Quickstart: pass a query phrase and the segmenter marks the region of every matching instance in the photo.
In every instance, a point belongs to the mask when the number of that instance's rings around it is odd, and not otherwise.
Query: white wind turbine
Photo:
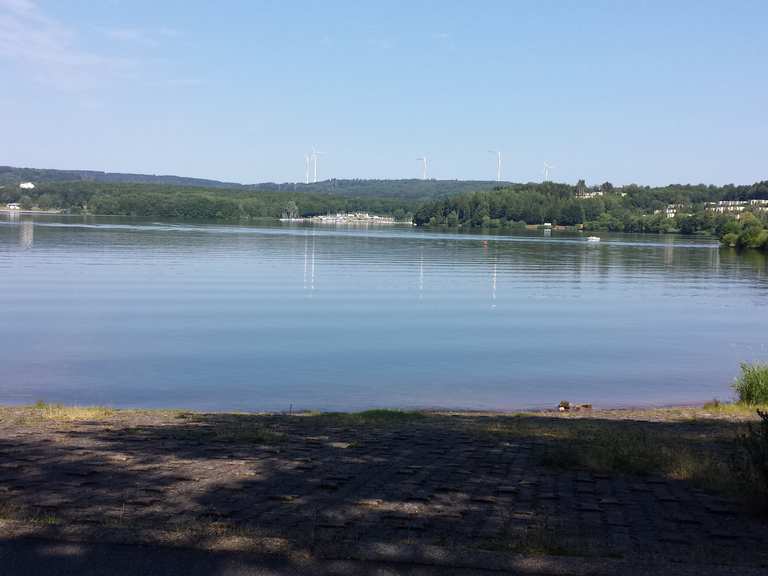
[[[422,157],[415,158],[422,163],[422,179],[425,180],[427,179],[428,160],[426,156],[422,156]]]
[[[305,184],[309,184],[310,175],[311,157],[309,154],[305,154],[304,158],[305,166]]]
[[[314,174],[313,175],[313,183],[317,183],[318,159],[319,156],[326,153],[318,151],[313,145],[312,150],[312,157],[314,166],[313,167]]]
[[[544,164],[543,175],[544,173],[544,182],[546,182],[550,180],[550,171],[556,167],[552,165],[545,161]]]
[[[489,150],[489,153],[496,155],[497,159],[497,170],[496,181],[499,182],[501,181],[502,169],[502,152],[494,150]]]

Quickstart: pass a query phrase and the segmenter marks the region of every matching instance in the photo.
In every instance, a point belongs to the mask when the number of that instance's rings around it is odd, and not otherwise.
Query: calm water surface
[[[401,228],[370,229],[178,224],[78,217],[0,218],[0,282],[3,308],[0,317],[0,403],[53,402],[223,410],[360,409],[379,406],[502,409],[551,406],[564,399],[604,406],[687,403],[727,397],[740,361],[768,360],[768,276],[763,255],[740,256],[709,241],[673,237],[602,235],[603,243],[589,246],[581,236],[553,233],[510,236],[459,235]]]

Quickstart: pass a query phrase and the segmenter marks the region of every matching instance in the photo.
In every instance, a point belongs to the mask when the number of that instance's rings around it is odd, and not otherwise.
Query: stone
[[[517,486],[500,486],[495,490],[500,494],[505,494],[505,495],[518,493],[519,489]]]
[[[471,497],[471,501],[475,502],[484,503],[494,503],[496,502],[496,498],[492,496],[486,495],[476,495]]]
[[[283,502],[291,502],[295,500],[300,497],[298,495],[290,494],[273,494],[269,496],[270,501],[271,500]]]

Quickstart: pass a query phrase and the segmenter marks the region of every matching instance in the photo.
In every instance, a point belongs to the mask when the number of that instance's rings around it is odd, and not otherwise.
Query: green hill
[[[490,181],[439,180],[403,179],[394,180],[374,179],[332,179],[310,184],[298,183],[269,183],[245,184],[206,179],[167,175],[157,175],[126,173],[116,173],[87,170],[69,170],[47,169],[0,166],[0,185],[11,185],[29,181],[38,185],[42,183],[68,183],[83,182],[109,184],[149,184],[253,191],[302,193],[340,196],[345,197],[383,197],[407,199],[426,199],[474,191],[490,190],[497,186],[498,182]]]

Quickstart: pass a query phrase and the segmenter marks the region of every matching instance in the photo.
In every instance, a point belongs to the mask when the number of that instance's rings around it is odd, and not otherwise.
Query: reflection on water
[[[310,278],[308,287],[309,291],[309,295],[311,298],[315,288],[315,236],[313,231],[311,235],[311,251],[308,250],[310,233],[308,230],[305,234],[304,274],[304,289],[307,290],[307,259],[309,253],[309,262]]]
[[[352,409],[379,406],[434,406],[501,409],[553,405],[564,399],[607,405],[687,402],[729,397],[729,385],[741,362],[768,358],[764,327],[768,322],[766,260],[763,254],[719,249],[716,242],[671,236],[602,235],[600,244],[590,244],[577,234],[539,232],[507,236],[452,234],[410,229],[337,229],[300,226],[272,227],[138,222],[122,219],[48,217],[0,222],[0,268],[5,306],[0,329],[4,376],[0,381],[0,402],[54,401],[142,406],[174,406],[204,409],[285,409],[290,403],[306,409]]]
[[[25,220],[20,223],[19,228],[19,243],[22,248],[31,248],[34,244],[34,222],[31,220]]]
[[[492,308],[496,307],[495,300],[496,302],[496,296],[497,274],[497,260],[494,256],[492,279],[491,284],[492,285],[491,296],[492,304]]]

